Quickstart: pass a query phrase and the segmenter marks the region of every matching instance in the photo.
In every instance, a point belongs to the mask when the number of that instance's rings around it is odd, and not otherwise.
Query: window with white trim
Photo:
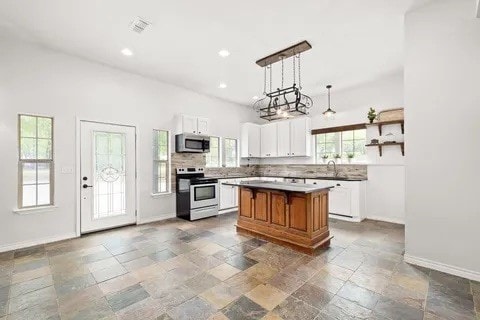
[[[53,118],[49,117],[28,115],[20,114],[18,118],[19,148],[19,160],[18,164],[19,168],[18,206],[20,209],[46,206],[53,205],[54,201],[54,171],[53,148]]]
[[[214,136],[210,137],[210,149],[209,153],[206,153],[206,167],[219,167],[221,166],[220,153],[220,138],[218,137],[212,137]]]
[[[339,154],[342,158],[346,158],[351,154],[356,161],[366,161],[366,150],[365,146],[366,142],[366,129],[356,129],[358,130],[353,130],[334,132],[323,133],[315,135],[316,155],[316,159],[317,163],[321,163],[324,156],[334,160],[335,155]]]
[[[156,194],[166,193],[170,192],[170,163],[169,140],[169,132],[165,130],[153,130],[153,147],[154,151],[153,152],[154,156],[153,161],[153,193]]]
[[[224,163],[226,167],[238,167],[239,165],[238,152],[238,139],[224,138]]]

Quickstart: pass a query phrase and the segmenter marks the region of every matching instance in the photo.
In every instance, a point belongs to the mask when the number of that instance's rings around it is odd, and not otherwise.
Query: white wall
[[[406,260],[412,262],[471,278],[480,281],[480,253],[479,244],[480,208],[479,196],[480,130],[480,20],[475,18],[475,0],[438,0],[406,15],[406,51],[405,80],[407,152],[406,167],[407,186],[406,190]]]
[[[327,96],[314,97],[314,106],[311,113],[313,129],[361,123],[367,123],[367,114],[370,107],[374,107],[378,111],[394,108],[403,107],[403,72],[399,72],[381,78],[366,84],[348,89],[338,91],[332,90],[332,106],[337,113],[334,120],[326,121],[321,113],[327,108]],[[404,223],[405,215],[405,177],[404,158],[399,147],[389,147],[383,149],[383,156],[379,157],[378,148],[367,148],[368,177],[367,188],[367,214],[369,218],[397,223]],[[261,164],[315,163],[315,157],[305,158],[275,158],[259,160]],[[401,131],[398,125],[384,127],[384,133],[392,132],[397,138],[401,138]],[[378,138],[378,127],[367,127],[367,140]]]
[[[47,240],[74,236],[76,231],[75,192],[76,178],[74,174],[61,174],[62,167],[75,167],[75,152],[76,118],[137,126],[138,172],[139,176],[138,205],[140,220],[146,220],[168,216],[175,212],[175,195],[151,198],[152,163],[152,128],[175,130],[175,114],[182,113],[210,118],[211,133],[218,136],[239,137],[240,123],[254,120],[255,114],[245,107],[212,98],[146,78],[32,45],[0,37],[0,144],[2,152],[0,206],[2,217],[0,225],[0,251],[13,246],[26,245]],[[17,113],[41,114],[55,117],[55,146],[56,180],[55,196],[57,208],[53,212],[22,215],[11,212],[17,205]]]

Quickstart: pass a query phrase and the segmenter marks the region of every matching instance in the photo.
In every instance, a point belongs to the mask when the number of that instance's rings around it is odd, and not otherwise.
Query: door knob
[[[86,184],[82,184],[84,185],[82,186],[85,190],[87,188],[91,188],[94,186],[90,186]]]

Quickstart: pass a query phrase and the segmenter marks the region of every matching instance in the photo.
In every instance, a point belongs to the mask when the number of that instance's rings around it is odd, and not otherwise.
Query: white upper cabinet
[[[241,158],[257,157],[257,158],[261,156],[260,147],[260,138],[261,134],[260,130],[261,126],[257,124],[251,123],[243,123],[241,129]]]
[[[180,119],[181,127],[179,131],[182,133],[188,133],[206,135],[209,133],[209,120],[206,118],[202,118],[193,116],[185,115],[180,115]]]
[[[310,119],[305,117],[287,120],[260,125],[252,123],[245,123],[242,125],[241,142],[241,158],[254,157],[268,158],[271,157],[284,157],[301,156],[306,157],[311,155],[311,130]]]
[[[277,142],[278,144],[277,133],[277,123],[269,123],[261,126],[261,157],[278,157],[278,147]]]
[[[290,121],[290,156],[310,156],[311,152],[311,127],[309,118],[304,117],[300,118],[294,119]]]
[[[277,127],[278,149],[278,157],[287,157],[291,155],[291,132],[290,121],[283,121],[277,123]]]
[[[209,120],[206,118],[197,118],[197,130],[198,134],[200,134],[204,135],[209,133]]]

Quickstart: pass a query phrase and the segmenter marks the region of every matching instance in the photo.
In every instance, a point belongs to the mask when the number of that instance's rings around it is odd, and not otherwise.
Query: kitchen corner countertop
[[[312,179],[325,180],[346,181],[365,181],[368,179],[364,178],[355,178],[343,177],[321,176],[317,177],[293,176],[269,176],[271,175],[263,176],[262,176],[240,175],[236,176],[207,176],[208,178],[223,179],[232,179],[251,178],[255,177],[260,179],[264,177],[267,178],[278,178],[299,179]]]
[[[258,189],[265,189],[285,191],[290,192],[307,193],[311,193],[323,190],[325,190],[335,187],[333,186],[325,186],[321,187],[316,185],[310,184],[287,183],[285,182],[275,182],[260,180],[254,180],[250,181],[245,181],[238,183],[222,183],[225,185],[244,187]]]

